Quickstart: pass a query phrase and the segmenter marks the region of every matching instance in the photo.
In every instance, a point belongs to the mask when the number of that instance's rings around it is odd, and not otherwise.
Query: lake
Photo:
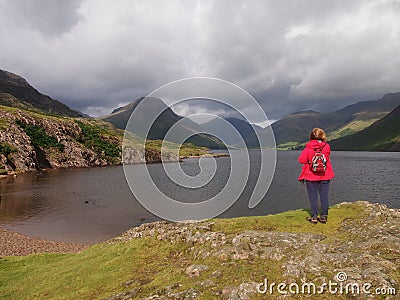
[[[0,226],[31,236],[60,241],[87,243],[100,242],[117,235],[132,227],[159,219],[142,207],[132,194],[125,179],[122,165],[113,167],[61,170],[26,174],[0,179]],[[400,187],[399,183],[400,153],[358,152],[332,152],[331,157],[336,176],[331,182],[330,191],[330,205],[346,201],[364,200],[386,204],[391,207],[400,208]],[[230,217],[276,213],[288,210],[309,207],[305,186],[296,181],[302,167],[296,162],[300,151],[278,151],[276,171],[270,189],[260,204],[253,209],[248,209],[248,199],[257,176],[259,156],[257,151],[251,151],[250,159],[251,163],[249,181],[244,191],[236,203],[224,213],[220,217]],[[204,187],[192,190],[178,186],[168,179],[160,163],[149,165],[149,171],[158,187],[169,196],[180,201],[203,201],[218,193],[227,182],[230,169],[230,157],[221,157],[216,159],[217,165],[216,173],[212,181]],[[180,163],[183,170],[190,175],[195,175],[200,171],[198,159],[192,158]]]

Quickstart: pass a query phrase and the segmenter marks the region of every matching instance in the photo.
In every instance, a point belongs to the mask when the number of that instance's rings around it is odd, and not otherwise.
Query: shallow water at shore
[[[83,243],[99,242],[120,234],[127,229],[143,223],[159,220],[140,205],[130,191],[125,179],[122,166],[67,170],[53,170],[48,172],[24,174],[0,180],[0,226],[32,236],[54,240]],[[331,182],[330,201],[332,205],[340,202],[363,200],[383,203],[393,207],[400,207],[400,188],[398,179],[400,163],[400,153],[342,152],[333,152],[332,161],[337,177]],[[236,203],[220,216],[229,217],[275,213],[293,209],[308,208],[308,200],[304,185],[300,184],[297,179],[301,167],[297,162],[298,151],[279,151],[276,171],[270,189],[262,202],[253,209],[248,209],[248,199],[257,176],[257,151],[251,154],[252,165],[248,184],[244,192]],[[149,169],[154,179],[165,192],[182,201],[202,201],[219,192],[227,181],[230,168],[230,157],[217,158],[217,172],[212,182],[203,189],[187,191],[169,182],[160,164],[149,165]],[[198,159],[192,158],[181,163],[182,168],[190,174],[196,174],[199,170]]]

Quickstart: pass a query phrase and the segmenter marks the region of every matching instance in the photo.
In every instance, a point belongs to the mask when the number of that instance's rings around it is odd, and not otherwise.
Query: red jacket
[[[298,158],[299,163],[303,164],[302,171],[298,179],[299,180],[317,181],[324,180],[328,180],[332,179],[335,175],[331,164],[330,157],[330,146],[328,143],[317,140],[312,140],[307,143],[305,149],[303,150]],[[310,168],[310,163],[314,155],[316,149],[320,149],[318,148],[322,148],[322,152],[327,160],[326,165],[326,172],[322,175],[315,174]]]

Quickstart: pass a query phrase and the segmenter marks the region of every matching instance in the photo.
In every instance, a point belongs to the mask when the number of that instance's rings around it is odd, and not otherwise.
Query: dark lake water
[[[29,235],[54,240],[87,243],[99,242],[120,234],[124,231],[145,222],[160,220],[141,206],[132,194],[125,179],[122,166],[66,170],[55,170],[48,172],[26,174],[0,179],[0,226]],[[400,186],[399,181],[400,153],[344,152],[333,152],[331,157],[336,176],[331,182],[330,191],[330,205],[346,201],[366,200],[386,204],[391,207],[400,207]],[[248,200],[256,179],[258,152],[251,153],[251,165],[249,182],[239,200],[220,217],[229,217],[275,213],[293,209],[309,207],[305,186],[296,181],[302,167],[296,162],[300,151],[278,151],[277,166],[271,187],[261,203],[253,209],[248,209]],[[150,172],[160,189],[173,198],[182,201],[202,201],[218,193],[226,183],[230,168],[230,157],[216,158],[217,169],[213,180],[203,188],[192,190],[180,187],[168,180],[161,164],[149,165]],[[196,175],[199,171],[198,159],[188,159],[181,163],[182,169],[190,175]]]

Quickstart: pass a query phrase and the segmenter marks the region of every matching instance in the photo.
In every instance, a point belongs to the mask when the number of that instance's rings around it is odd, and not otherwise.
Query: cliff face
[[[78,141],[82,134],[82,130],[78,124],[72,120],[59,118],[43,118],[38,115],[28,113],[18,110],[14,112],[5,110],[0,110],[0,118],[2,127],[0,131],[0,142],[12,149],[7,152],[0,153],[0,162],[8,172],[13,171],[22,172],[35,170],[43,168],[61,168],[78,167],[101,166],[115,164],[121,162],[117,158],[113,160],[96,152]],[[116,137],[114,142],[117,146],[120,142]],[[50,141],[46,145],[46,140]]]
[[[81,118],[76,119],[70,118],[49,116],[37,113],[11,108],[0,107],[0,173],[23,172],[47,168],[67,168],[101,166],[122,164],[121,152],[123,135],[122,131],[115,129],[110,124],[100,121]],[[124,163],[161,162],[160,152],[155,149],[143,151],[134,146],[130,146],[124,154]],[[170,155],[167,160],[178,161],[177,157]]]

